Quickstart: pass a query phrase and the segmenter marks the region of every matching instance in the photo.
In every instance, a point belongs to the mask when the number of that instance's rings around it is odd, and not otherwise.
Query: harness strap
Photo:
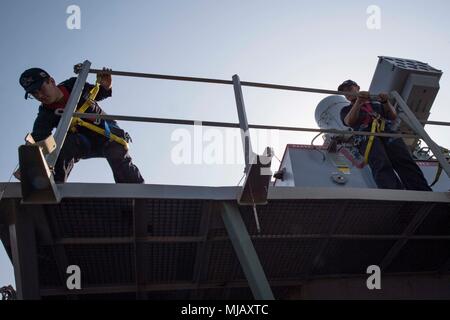
[[[105,132],[105,136],[107,139],[111,139],[111,131],[108,123],[107,122],[107,121],[104,122]]]
[[[384,119],[380,119],[379,115],[378,117],[373,119],[371,129],[371,133],[379,133],[384,131],[385,129],[385,121]],[[365,151],[364,158],[364,163],[367,164],[372,147],[375,136],[371,135],[369,138]]]
[[[429,186],[430,188],[434,186],[439,180],[443,169],[440,163],[438,161],[438,167],[436,172],[435,177],[433,181]],[[449,152],[449,150],[441,147],[441,149],[444,155],[448,154]]]
[[[90,123],[77,118],[76,121],[76,125],[84,127],[88,129],[101,135],[106,136],[106,134],[105,129],[100,128]],[[109,141],[110,140],[111,140],[120,144],[123,145],[126,150],[128,150],[128,144],[125,140],[114,134],[110,133]]]
[[[440,163],[438,163],[438,166],[435,177],[433,181],[429,186],[430,188],[434,186],[439,180],[443,169]]]
[[[104,121],[104,125],[105,129],[103,129],[95,125],[85,121],[78,117],[73,117],[70,127],[70,131],[74,133],[77,132],[76,126],[81,126],[86,128],[94,132],[104,136],[108,139],[112,141],[116,142],[124,146],[125,149],[128,150],[128,144],[126,140],[116,135],[111,133],[110,127],[107,121]],[[84,113],[91,105],[94,101],[100,89],[100,85],[97,81],[95,85],[90,91],[88,98],[78,110],[79,113]]]

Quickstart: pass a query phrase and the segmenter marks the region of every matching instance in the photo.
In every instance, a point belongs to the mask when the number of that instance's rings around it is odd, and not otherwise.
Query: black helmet
[[[339,84],[338,91],[344,92],[342,91],[347,91],[347,89],[351,86],[356,86],[360,87],[359,86],[355,81],[351,80],[348,80],[344,81],[340,86]]]
[[[45,70],[38,68],[32,68],[23,72],[21,76],[19,81],[21,85],[25,90],[25,99],[27,99],[29,93],[30,93],[36,90],[40,89],[43,83],[46,79],[50,78],[50,76]]]

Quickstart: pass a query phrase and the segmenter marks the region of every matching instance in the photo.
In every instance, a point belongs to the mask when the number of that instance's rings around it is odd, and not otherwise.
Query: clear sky
[[[358,82],[362,89],[368,89],[378,60],[377,56],[383,55],[419,60],[445,72],[440,82],[441,90],[434,104],[430,120],[450,121],[450,81],[448,75],[450,71],[450,2],[442,0],[416,1],[371,1],[231,0],[177,0],[87,1],[43,0],[37,1],[5,0],[0,11],[1,66],[0,99],[0,135],[2,150],[0,154],[0,181],[7,181],[18,160],[17,149],[32,126],[37,110],[37,101],[24,100],[18,81],[20,73],[31,66],[44,68],[59,82],[73,76],[73,65],[86,59],[92,61],[92,68],[108,67],[117,70],[229,79],[237,73],[243,81],[264,82],[335,90],[339,83],[349,78]],[[238,122],[232,86],[113,77],[113,97],[101,103],[106,113],[230,122]],[[148,183],[215,186],[236,185],[242,176],[244,164],[192,164],[176,165],[170,155],[177,142],[172,140],[173,131],[182,128],[192,132],[192,127],[171,125],[119,122],[134,137],[130,153]],[[324,95],[243,88],[249,123],[304,127],[316,127],[313,111]],[[105,159],[82,160],[72,172],[69,182],[113,182],[112,174]],[[264,140],[264,132],[255,129],[252,133],[255,152],[262,152],[265,146],[271,145],[280,159],[287,143],[309,143],[315,134],[279,132],[272,140]],[[0,245],[0,286],[14,282],[11,263]],[[68,30],[66,22],[70,15],[66,11],[69,5],[78,5],[81,11],[81,29]],[[427,130],[437,143],[450,147],[450,136],[446,128],[428,126]],[[367,7],[377,5],[381,11],[380,29],[369,29]],[[280,164],[274,159],[273,169]],[[92,74],[88,80],[92,83],[95,79]]]

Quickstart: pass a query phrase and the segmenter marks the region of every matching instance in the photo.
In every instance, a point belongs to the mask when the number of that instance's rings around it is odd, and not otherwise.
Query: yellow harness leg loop
[[[385,123],[384,119],[379,120],[379,117],[374,119],[372,122],[371,131],[371,133],[379,133],[384,131],[385,127]],[[373,143],[375,137],[376,136],[372,135],[369,138],[369,140],[365,150],[364,159],[364,163],[367,164],[368,162],[369,157],[371,149],[372,149]]]
[[[105,130],[97,126],[83,120],[79,118],[74,118],[76,125],[84,127],[88,129],[101,135],[106,136]],[[110,140],[111,140],[120,144],[124,146],[127,151],[128,149],[128,143],[123,139],[114,134],[110,133]]]
[[[86,128],[94,132],[107,137],[105,129],[103,129],[95,125],[85,121],[78,117],[73,117],[70,128],[71,132],[76,133],[76,126],[81,126]],[[80,113],[84,113],[91,105],[95,99],[100,89],[100,84],[97,82],[94,87],[90,90],[88,98],[84,103],[77,111]],[[128,150],[128,144],[126,140],[114,134],[110,133],[109,135],[109,139],[122,145],[123,145],[126,150]]]

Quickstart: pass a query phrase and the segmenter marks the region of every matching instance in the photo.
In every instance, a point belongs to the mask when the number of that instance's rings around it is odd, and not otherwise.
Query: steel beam
[[[233,283],[237,281],[233,280],[236,279],[238,275],[241,270],[241,266],[239,260],[231,260],[234,261],[234,262],[231,268],[231,272],[228,274],[224,283],[225,284],[224,291],[222,296],[222,300],[230,300],[231,295],[234,288],[235,287],[229,286],[228,285],[229,283]]]
[[[257,254],[249,235],[241,214],[236,204],[228,202],[222,202],[222,207],[221,214],[227,231],[232,244],[243,270],[255,299],[260,300],[273,300],[274,298],[273,294]]]
[[[39,236],[40,244],[50,246],[56,263],[59,277],[62,286],[68,291],[69,291],[66,286],[67,275],[66,271],[69,264],[65,249],[64,244],[57,240],[62,238],[60,231],[53,215],[46,216],[43,206],[25,206],[25,209],[28,214],[33,214],[36,227],[36,234]],[[77,295],[70,295],[70,299],[77,299]]]
[[[435,206],[437,204],[424,203],[422,207],[418,211],[405,229],[403,233],[403,238],[398,240],[392,247],[383,259],[380,265],[380,269],[383,271],[387,269],[398,255],[403,247],[405,246],[408,241],[426,218]]]
[[[194,290],[190,293],[190,300],[200,300],[204,297],[200,292],[201,290],[199,289],[202,281],[207,278],[207,274],[209,266],[210,252],[210,243],[208,237],[212,212],[217,209],[217,202],[208,201],[203,204],[202,208],[202,212],[199,230],[199,234],[201,234],[201,240],[197,243],[195,263],[194,264],[193,281],[196,285],[198,289]]]
[[[33,217],[29,212],[25,212],[21,206],[16,201],[13,209],[14,213],[15,221],[9,225],[9,231],[15,278],[16,285],[17,297],[20,300],[39,300],[40,296],[38,262],[35,228],[33,221]]]
[[[73,238],[62,238],[55,241],[55,243],[63,245],[93,245],[116,244],[122,244],[145,243],[193,243],[200,242],[204,240],[204,238],[200,236],[142,236],[134,237],[134,235],[131,237],[93,237],[85,238],[87,237]]]
[[[450,254],[448,258],[445,262],[440,268],[438,272],[440,274],[446,274],[450,273]]]
[[[337,209],[333,218],[333,222],[327,234],[328,236],[322,240],[318,247],[318,250],[314,258],[310,267],[306,272],[306,278],[309,278],[313,274],[316,269],[318,264],[322,257],[325,253],[332,239],[332,236],[336,231],[347,210],[348,203],[347,201],[340,205],[338,211]],[[315,214],[312,211],[311,214]]]
[[[148,224],[146,214],[146,201],[141,199],[134,199],[133,203],[134,243],[135,250],[134,251],[134,255],[136,290],[136,298],[139,300],[146,300],[148,297],[146,292],[144,288],[147,282],[147,275],[146,277],[148,267],[145,262],[145,244],[137,239],[147,236],[147,226]]]
[[[196,186],[132,184],[68,183],[57,185],[62,198],[100,199],[105,198],[128,198],[133,199],[137,198],[148,199],[195,199],[224,201],[229,200],[236,200],[236,195],[241,187],[216,187]],[[386,202],[391,201],[424,202],[450,203],[450,194],[446,192],[432,192],[422,191],[361,188],[285,187],[276,187],[270,186],[268,196],[269,200],[347,200],[359,200],[363,201],[376,200]],[[10,199],[21,198],[20,183],[0,183],[0,188],[8,187],[2,199]]]
[[[13,261],[11,249],[10,235],[9,232],[9,226],[7,225],[0,224],[0,240],[1,240],[0,244],[3,244],[3,246],[7,255],[11,262]]]
[[[94,245],[117,244],[132,244],[136,242],[141,243],[201,243],[205,241],[205,236],[189,236],[157,237],[149,236],[147,237],[140,237],[135,240],[134,237],[93,237],[87,238],[83,237],[77,238],[62,238],[54,240],[53,244],[60,245]],[[373,240],[397,240],[404,239],[405,235],[381,235],[359,234],[264,234],[260,235],[256,234],[249,237],[253,240],[269,239],[290,239],[294,240],[309,239],[322,239]],[[407,238],[417,240],[450,240],[450,235],[413,235]],[[214,236],[207,239],[208,242],[223,241],[229,240],[227,236]],[[42,245],[50,245],[53,243],[44,241]]]
[[[443,292],[447,292],[447,299],[450,295],[447,284],[450,279],[450,275],[438,275],[428,272],[421,273],[389,273],[383,275],[383,281],[384,287],[382,295],[385,289],[393,290],[398,289],[397,293],[404,294],[409,292],[416,298],[425,298],[430,292],[430,288],[434,288],[432,284],[438,285]],[[341,294],[333,298],[350,298],[343,295],[351,290],[360,289],[364,290],[363,294],[367,295],[371,293],[365,287],[367,276],[342,274],[325,275],[315,276],[308,280],[300,278],[284,279],[275,279],[271,282],[273,287],[291,287],[296,293],[302,293],[299,289],[304,286],[324,284],[322,295],[323,299],[328,292],[327,288],[334,287],[333,283],[340,282]],[[124,293],[134,292],[135,288],[134,284],[112,284],[101,286],[88,286],[81,289],[82,294],[101,294]],[[145,286],[145,290],[149,292],[189,290],[194,290],[198,287],[192,282],[180,281],[173,283],[150,284]],[[200,289],[217,289],[244,288],[248,286],[247,281],[233,281],[226,284],[217,281],[200,284]],[[41,289],[41,296],[54,296],[65,295],[65,291],[60,288],[53,287]],[[414,290],[411,290],[411,284],[416,284]],[[284,298],[291,298],[298,299],[302,297],[298,296],[295,298],[293,296]],[[426,295],[424,290],[428,292]]]

